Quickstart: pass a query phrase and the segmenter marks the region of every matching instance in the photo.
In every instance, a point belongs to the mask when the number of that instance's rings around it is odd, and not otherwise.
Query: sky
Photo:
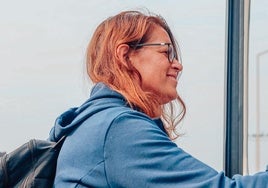
[[[146,8],[153,12],[161,15],[166,19],[179,43],[181,48],[184,70],[179,82],[178,90],[187,106],[187,114],[179,130],[185,134],[176,141],[177,145],[207,164],[219,171],[223,170],[224,95],[225,61],[226,0],[204,0],[200,1],[190,0],[145,0],[108,0],[89,1],[83,0],[78,1],[72,0],[49,0],[45,1],[27,0],[23,1],[15,0],[6,1],[0,0],[1,4],[0,11],[0,127],[0,151],[11,151],[31,138],[46,139],[57,116],[71,107],[78,106],[86,100],[92,86],[88,81],[84,70],[85,56],[87,45],[97,25],[106,18],[124,10],[142,9]],[[268,48],[268,27],[267,23],[268,15],[268,2],[264,0],[256,0],[251,3],[249,70],[249,135],[254,134],[256,121],[256,63],[256,54]],[[261,93],[260,98],[261,102],[260,111],[261,131],[267,134],[267,115],[268,111],[267,104],[268,87],[264,83],[267,77],[268,64],[262,63],[268,61],[268,55],[262,55],[261,60],[261,70],[260,75]],[[262,138],[261,166],[267,165],[268,154],[264,148],[267,144],[267,138]],[[254,162],[254,138],[250,136],[249,143],[249,159]],[[250,170],[254,172],[254,163],[250,162]]]

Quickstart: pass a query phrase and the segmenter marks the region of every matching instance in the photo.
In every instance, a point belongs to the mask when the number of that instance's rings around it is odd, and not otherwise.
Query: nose
[[[179,79],[182,73],[183,67],[183,66],[180,61],[181,60],[174,59],[171,64],[171,67],[173,70],[174,68],[177,73],[177,79]]]
[[[181,60],[174,59],[171,64],[172,68],[176,69],[178,72],[182,71],[183,70],[183,66],[181,62],[179,61]]]

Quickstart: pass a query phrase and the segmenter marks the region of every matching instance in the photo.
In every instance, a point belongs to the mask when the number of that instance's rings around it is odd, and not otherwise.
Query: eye
[[[168,50],[165,50],[160,52],[166,55],[168,55],[169,51],[168,53]]]

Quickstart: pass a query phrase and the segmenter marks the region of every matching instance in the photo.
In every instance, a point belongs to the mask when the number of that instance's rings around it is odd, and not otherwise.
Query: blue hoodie
[[[101,83],[97,83],[93,88],[89,99],[82,105],[78,108],[73,108],[58,117],[55,124],[50,133],[50,140],[56,141],[63,135],[68,135],[59,154],[57,168],[56,176],[54,184],[55,188],[86,187],[105,187],[144,188],[148,187],[167,188],[181,187],[185,188],[196,187],[242,187],[259,188],[268,187],[268,176],[267,172],[261,172],[252,176],[244,176],[236,175],[231,179],[225,176],[223,172],[217,172],[205,164],[196,159],[184,151],[171,141],[165,131],[161,119],[152,119],[143,113],[130,108],[123,96]]]

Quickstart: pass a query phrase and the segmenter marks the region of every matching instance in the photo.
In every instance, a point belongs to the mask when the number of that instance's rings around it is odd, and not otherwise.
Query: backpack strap
[[[5,187],[8,187],[8,173],[6,163],[7,154],[4,154],[1,158],[0,163],[1,163],[0,167],[3,171],[3,174],[1,176],[3,177],[3,181],[0,185],[3,183],[4,188]]]

